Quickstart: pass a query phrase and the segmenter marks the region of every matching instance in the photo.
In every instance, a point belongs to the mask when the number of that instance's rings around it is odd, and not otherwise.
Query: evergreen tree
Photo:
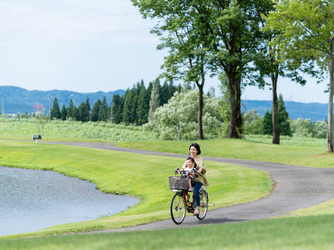
[[[67,108],[67,116],[65,117],[69,118],[73,118],[72,112],[73,106],[73,102],[71,98],[70,97],[69,106]]]
[[[159,80],[158,78],[155,82],[154,80],[153,87],[151,93],[150,103],[149,108],[149,115],[148,119],[149,121],[153,121],[154,114],[155,110],[159,107],[160,102],[159,97],[159,91],[160,85]]]
[[[131,117],[130,122],[134,124],[138,124],[137,110],[138,102],[139,97],[140,93],[138,93],[138,87],[136,90],[135,86],[131,91],[133,92],[132,95],[133,95],[130,109]]]
[[[281,135],[291,136],[291,130],[290,126],[288,113],[285,108],[282,94],[279,95],[278,104],[278,123],[280,134]]]
[[[122,121],[122,102],[121,98],[119,94],[114,94],[112,100],[113,107],[112,105],[113,111],[113,123],[118,124]]]
[[[107,104],[105,96],[104,96],[102,101],[100,105],[98,118],[99,121],[105,121],[106,123],[107,119]]]
[[[133,106],[134,92],[133,89],[129,90],[127,95],[124,98],[124,102],[123,111],[122,115],[123,117],[122,121],[126,124],[132,123],[133,118],[132,120],[133,115],[132,110],[133,110]]]
[[[267,110],[263,119],[262,128],[262,134],[267,135],[272,135],[273,133],[272,120],[272,116],[271,112],[270,112]]]
[[[138,101],[138,106],[136,111],[137,117],[137,124],[140,125],[141,125],[148,122],[148,110],[149,104],[147,100],[148,100],[147,92],[145,86],[143,86],[140,93]]]
[[[63,104],[61,111],[61,118],[62,120],[66,120],[67,115],[67,111],[65,105]]]
[[[82,101],[78,108],[77,119],[79,121],[85,122],[89,121],[89,111],[87,107],[86,103],[85,103]]]
[[[91,120],[95,122],[98,121],[99,117],[99,113],[100,109],[101,101],[99,98],[94,104],[91,115]]]
[[[167,103],[170,97],[168,82],[167,84],[166,80],[162,86],[161,86],[159,91],[160,97],[160,106],[162,106]],[[160,79],[159,81],[159,86],[160,84]]]
[[[57,98],[55,98],[53,102],[53,107],[51,113],[52,113],[51,118],[53,118],[60,119],[61,117],[59,106]]]
[[[76,106],[73,106],[71,110],[72,112],[72,116],[70,117],[74,120],[78,120],[78,110]]]
[[[86,108],[89,112],[91,110],[90,106],[89,97],[87,96],[85,104],[86,106]]]

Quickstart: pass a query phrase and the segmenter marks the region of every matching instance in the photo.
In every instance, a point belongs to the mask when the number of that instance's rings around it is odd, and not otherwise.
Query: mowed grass
[[[292,165],[322,168],[327,168],[334,167],[334,154],[327,152],[326,143],[323,147],[315,146],[297,146],[299,143],[291,143],[294,145],[277,145],[258,142],[248,140],[232,139],[216,139],[218,140],[200,141],[196,141],[201,147],[202,155],[205,156],[251,160],[280,163]],[[142,141],[140,142],[122,142],[117,144],[117,146],[149,150],[153,151],[170,152],[174,153],[187,154],[189,146],[192,142],[188,141],[157,141],[153,142],[149,141]]]
[[[334,215],[324,215],[322,216],[315,216],[291,218],[285,218],[245,222],[241,223],[224,224],[187,228],[179,228],[162,230],[129,232],[101,234],[91,234],[50,237],[26,239],[8,240],[5,239],[0,241],[0,249],[12,250],[17,249],[51,250],[68,249],[73,249],[88,250],[97,249],[101,250],[108,249],[251,249],[249,250],[258,249],[334,249],[334,243],[333,231],[334,225]]]
[[[142,126],[128,126],[103,122],[82,122],[70,120],[63,121],[59,120],[54,120],[48,121],[48,120],[44,122],[44,129],[41,124],[40,127],[39,134],[41,134],[43,140],[54,141],[83,141],[106,142],[121,141],[154,140],[156,136],[152,133],[144,130]],[[0,117],[0,139],[32,140],[32,134],[38,134],[38,127],[35,119],[12,119]]]
[[[185,159],[125,153],[102,150],[68,146],[16,141],[0,141],[0,166],[5,166],[35,169],[50,170],[70,176],[87,180],[96,184],[97,188],[104,192],[129,195],[137,197],[142,200],[139,204],[117,215],[101,218],[96,220],[57,226],[36,232],[2,237],[1,238],[12,238],[34,236],[47,236],[68,233],[80,232],[119,228],[137,225],[170,218],[169,207],[173,193],[169,190],[168,181],[168,176],[174,174],[175,168],[181,166]],[[208,189],[210,201],[215,202],[217,208],[252,201],[268,195],[272,187],[271,177],[267,173],[243,167],[207,161],[207,175],[210,185]]]

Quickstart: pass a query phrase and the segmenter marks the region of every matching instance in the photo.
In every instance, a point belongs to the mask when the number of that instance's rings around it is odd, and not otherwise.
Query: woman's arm
[[[200,156],[198,156],[197,160],[196,158],[196,163],[198,167],[197,173],[199,174],[203,173],[204,175],[206,172],[206,167],[204,163],[203,158]]]

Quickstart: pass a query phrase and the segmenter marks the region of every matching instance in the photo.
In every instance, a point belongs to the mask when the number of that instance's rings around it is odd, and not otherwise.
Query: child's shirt
[[[188,175],[190,173],[194,172],[193,168],[188,168],[187,166],[181,170],[186,171],[184,172]]]

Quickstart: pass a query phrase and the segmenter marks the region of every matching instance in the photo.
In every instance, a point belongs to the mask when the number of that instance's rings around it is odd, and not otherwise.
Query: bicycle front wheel
[[[186,214],[186,210],[185,201],[180,193],[176,193],[172,199],[170,211],[171,211],[171,217],[175,224],[180,224],[182,223],[184,219]]]
[[[207,214],[208,208],[208,195],[206,191],[205,190],[201,190],[200,193],[200,212],[197,216],[197,217],[199,220],[203,220]]]

